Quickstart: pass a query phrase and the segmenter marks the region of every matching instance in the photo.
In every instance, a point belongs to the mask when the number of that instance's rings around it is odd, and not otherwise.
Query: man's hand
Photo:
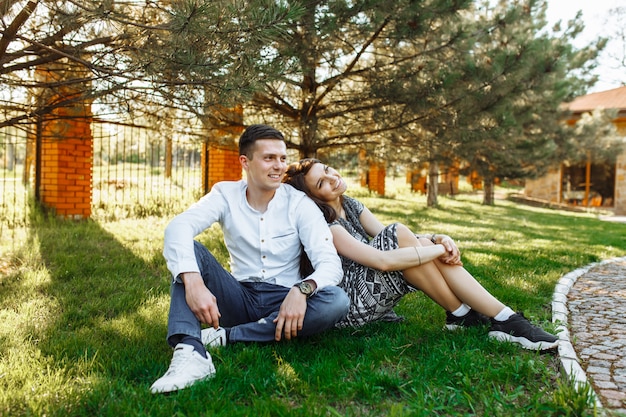
[[[185,292],[186,302],[199,321],[215,328],[219,327],[219,319],[221,315],[218,308],[216,298],[205,285],[201,276],[198,272],[183,273],[181,277],[185,287]]]
[[[276,325],[275,341],[280,341],[284,331],[284,335],[287,340],[297,337],[299,331],[302,330],[307,304],[307,299],[306,295],[302,294],[298,288],[292,287],[281,305],[278,316],[274,321]]]

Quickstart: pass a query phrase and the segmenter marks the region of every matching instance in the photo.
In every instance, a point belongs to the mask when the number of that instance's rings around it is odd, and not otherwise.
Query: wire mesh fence
[[[94,124],[94,158],[92,178],[92,217],[98,219],[107,219],[125,217],[143,217],[153,215],[167,215],[182,209],[200,197],[202,188],[201,144],[184,134],[177,134],[167,137],[149,128],[105,123]]]
[[[0,231],[21,227],[25,225],[28,215],[27,211],[29,190],[27,186],[28,179],[28,173],[25,171],[27,138],[26,132],[16,127],[8,127],[0,130]]]
[[[28,183],[30,179],[26,167],[27,163],[26,159],[27,133],[19,127],[7,127],[0,130],[0,249],[11,247],[16,240],[20,240],[27,235],[27,226],[31,208],[30,190]],[[3,267],[4,260],[0,260],[0,267]]]
[[[92,219],[103,221],[129,217],[166,216],[180,212],[200,197],[202,193],[201,143],[192,136],[184,133],[174,133],[167,136],[150,128],[110,123],[94,123],[92,127],[93,139],[93,163],[91,185]],[[18,234],[24,232],[34,205],[36,166],[34,152],[34,139],[24,129],[17,127],[0,128],[0,237],[4,243],[10,242]]]

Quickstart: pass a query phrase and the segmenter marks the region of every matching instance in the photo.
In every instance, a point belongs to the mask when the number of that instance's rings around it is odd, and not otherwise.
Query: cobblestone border
[[[561,370],[568,379],[574,381],[576,388],[588,385],[595,399],[596,408],[601,411],[603,406],[598,395],[589,381],[571,342],[568,326],[569,320],[569,311],[567,307],[567,295],[579,277],[585,274],[593,267],[610,263],[620,258],[615,258],[596,263],[593,263],[568,273],[560,278],[555,287],[552,303],[552,322],[557,324],[556,331],[560,340],[558,350],[561,366]]]

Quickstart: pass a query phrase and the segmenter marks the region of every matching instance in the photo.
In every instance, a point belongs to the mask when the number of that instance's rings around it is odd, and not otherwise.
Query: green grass
[[[595,415],[586,392],[575,391],[560,375],[556,356],[524,351],[518,347],[489,341],[481,329],[449,334],[443,331],[444,312],[420,293],[405,297],[397,309],[407,320],[394,324],[375,323],[359,329],[338,329],[310,339],[277,344],[232,345],[212,353],[218,371],[215,378],[170,395],[150,395],[149,387],[168,367],[172,352],[165,342],[168,301],[168,273],[161,255],[163,230],[169,219],[152,217],[99,223],[61,221],[34,217],[25,236],[12,244],[3,243],[0,270],[0,415],[5,416],[361,416],[558,416]],[[500,299],[552,331],[550,303],[556,281],[565,273],[590,263],[626,254],[626,225],[599,221],[591,214],[572,213],[522,206],[500,200],[495,207],[482,206],[477,196],[440,197],[440,208],[426,210],[424,197],[396,191],[394,199],[375,198],[360,189],[355,194],[386,222],[400,221],[423,233],[446,233],[455,238],[461,248],[466,268]],[[218,229],[211,229],[199,237],[224,263],[227,257]]]

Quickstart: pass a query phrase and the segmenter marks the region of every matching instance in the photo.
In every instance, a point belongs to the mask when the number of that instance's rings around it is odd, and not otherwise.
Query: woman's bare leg
[[[446,310],[451,312],[456,310],[462,305],[462,301],[457,297],[451,289],[442,275],[440,270],[431,262],[422,266],[408,269],[403,272],[404,279],[410,284],[423,292],[430,298]]]
[[[432,262],[437,268],[452,291],[458,298],[473,309],[491,318],[495,317],[499,312],[503,310],[506,306],[486,290],[466,269],[461,266],[448,265],[443,263],[438,260]]]
[[[434,263],[430,262],[423,265],[405,270],[403,272],[404,279],[410,284],[423,292],[430,298],[442,307],[448,311],[454,311],[462,305],[462,301],[454,294],[443,277],[440,271]],[[416,236],[404,225],[398,224],[397,229],[399,247],[417,246],[420,245]]]
[[[445,264],[437,260],[403,271],[404,278],[409,283],[422,291],[434,301],[449,311],[454,311],[464,303],[479,312],[489,317],[495,317],[505,306],[485,289],[467,270],[461,266]],[[428,239],[418,239],[406,226],[398,225],[397,230],[399,247],[433,245]]]
[[[453,311],[455,303],[459,303],[458,307],[464,304],[478,312],[493,319],[488,336],[501,341],[506,341],[520,344],[524,348],[534,350],[544,350],[553,349],[558,346],[559,339],[555,336],[532,324],[522,316],[517,314],[494,297],[466,270],[460,265],[449,265],[436,259],[423,265],[403,271],[405,280],[421,289],[435,301],[448,310]],[[411,231],[405,226],[397,228],[399,245],[403,247],[411,245],[415,246],[420,245],[425,246],[433,244],[427,239],[412,238],[406,233]]]

